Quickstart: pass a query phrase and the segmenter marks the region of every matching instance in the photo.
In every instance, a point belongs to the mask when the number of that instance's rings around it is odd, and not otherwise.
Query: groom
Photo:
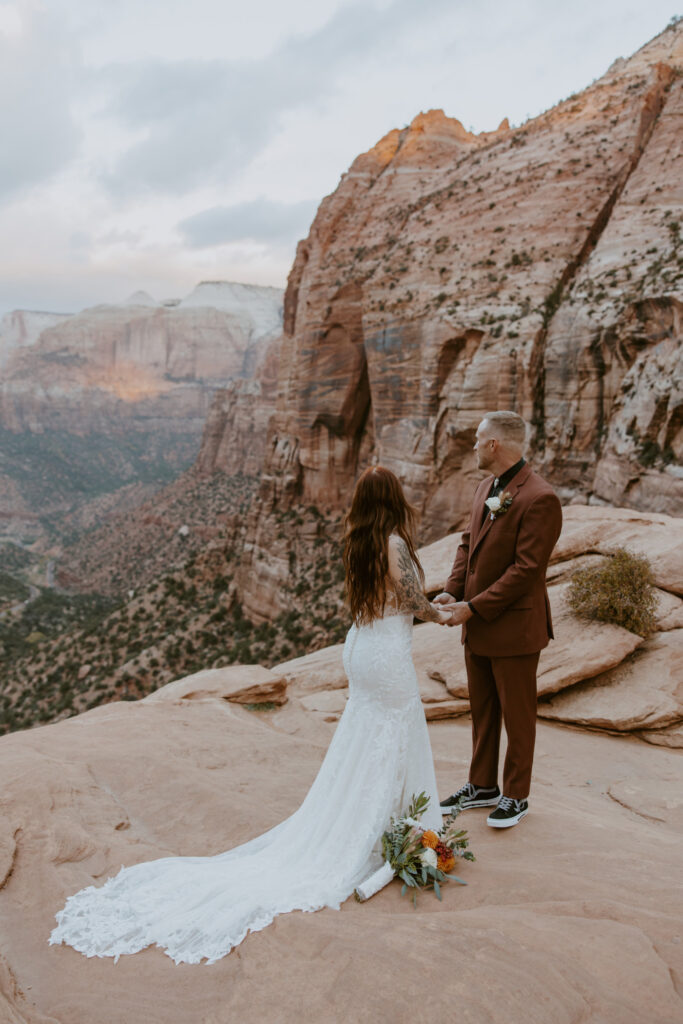
[[[477,429],[475,447],[479,468],[490,472],[476,490],[469,526],[463,534],[445,590],[434,601],[453,611],[448,625],[461,624],[472,717],[473,751],[468,782],[440,805],[446,814],[456,805],[463,808],[496,806],[486,820],[491,827],[504,828],[516,825],[527,813],[536,728],[536,673],[540,652],[553,636],[550,609],[545,582],[546,567],[562,527],[561,504],[551,487],[527,465],[523,457],[526,434],[526,422],[513,411],[488,412]],[[497,780],[502,718],[508,738],[501,795]]]

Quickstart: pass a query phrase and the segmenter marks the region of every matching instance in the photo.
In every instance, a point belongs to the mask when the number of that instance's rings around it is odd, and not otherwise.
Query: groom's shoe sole
[[[494,807],[498,805],[501,796],[496,796],[498,797],[475,801],[467,801],[447,806],[441,805],[442,814],[446,815],[451,813],[454,809],[458,808],[462,810],[474,808],[489,807]]]
[[[494,819],[488,818],[487,823],[490,827],[497,828],[507,828],[512,827],[518,823],[522,818],[528,814],[528,808],[513,817],[505,819]]]

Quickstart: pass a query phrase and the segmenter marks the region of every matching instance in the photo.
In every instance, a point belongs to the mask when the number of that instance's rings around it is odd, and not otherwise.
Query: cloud
[[[273,243],[288,243],[305,235],[316,209],[316,202],[306,201],[289,204],[261,198],[228,206],[218,206],[204,210],[180,222],[178,229],[184,241],[193,248],[210,247],[232,242],[251,241]]]
[[[79,54],[63,31],[59,21],[47,10],[33,11],[26,5],[13,9],[21,22],[11,31],[0,32],[0,154],[0,199],[6,199],[31,186],[50,179],[66,165],[77,153],[81,137],[72,109],[79,69]]]
[[[161,191],[172,195],[205,185],[223,184],[246,167],[277,133],[284,113],[304,107],[315,107],[337,90],[339,80],[379,48],[389,60],[392,41],[412,21],[448,8],[450,0],[427,0],[418,8],[412,0],[397,0],[382,9],[364,2],[343,6],[324,26],[311,34],[292,37],[267,57],[252,61],[195,60],[141,63],[112,67],[106,72],[117,92],[107,112],[140,136],[108,171],[104,179],[112,194],[127,195]]]

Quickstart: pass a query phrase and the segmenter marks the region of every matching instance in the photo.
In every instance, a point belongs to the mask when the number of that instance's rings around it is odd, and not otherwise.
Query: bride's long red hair
[[[357,482],[350,507],[345,520],[345,538],[343,558],[345,572],[346,596],[354,622],[358,625],[369,622],[382,615],[386,600],[386,580],[388,573],[388,539],[391,532],[400,535],[405,542],[423,583],[424,574],[415,550],[414,541],[416,512],[406,499],[400,481],[393,472],[381,466],[373,466],[364,471]]]

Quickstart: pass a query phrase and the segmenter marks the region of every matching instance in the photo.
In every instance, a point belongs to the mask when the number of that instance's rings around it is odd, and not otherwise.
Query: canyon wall
[[[68,318],[69,314],[64,314],[22,310],[15,310],[4,315],[0,320],[0,369],[4,366],[12,352],[17,349],[33,345],[44,330],[57,324],[62,320]]]
[[[345,508],[360,468],[376,460],[398,472],[421,515],[421,541],[441,536],[465,523],[478,474],[472,448],[477,424],[488,409],[513,407],[531,423],[529,459],[552,482],[565,502],[573,498],[677,514],[683,506],[683,412],[681,352],[683,165],[683,25],[679,20],[628,60],[620,59],[594,84],[515,130],[504,121],[495,132],[473,135],[438,109],[417,116],[407,128],[391,131],[371,150],[356,159],[334,193],[322,202],[307,238],[299,244],[286,291],[276,410],[271,421],[259,498],[252,507],[240,585],[247,611],[258,616],[265,592],[277,602],[272,565],[286,562],[286,553],[273,550],[273,515],[291,503],[312,504],[332,512]]]
[[[75,315],[50,319],[49,315],[17,313],[6,316],[2,324],[5,360],[0,379],[0,517],[4,532],[30,538],[69,519],[78,531],[77,509],[90,521],[88,504],[138,483],[145,485],[147,494],[191,465],[199,449],[203,429],[215,392],[234,381],[250,381],[282,325],[282,293],[279,289],[222,282],[203,282],[187,298],[160,304],[139,292],[125,305],[95,307]]]

